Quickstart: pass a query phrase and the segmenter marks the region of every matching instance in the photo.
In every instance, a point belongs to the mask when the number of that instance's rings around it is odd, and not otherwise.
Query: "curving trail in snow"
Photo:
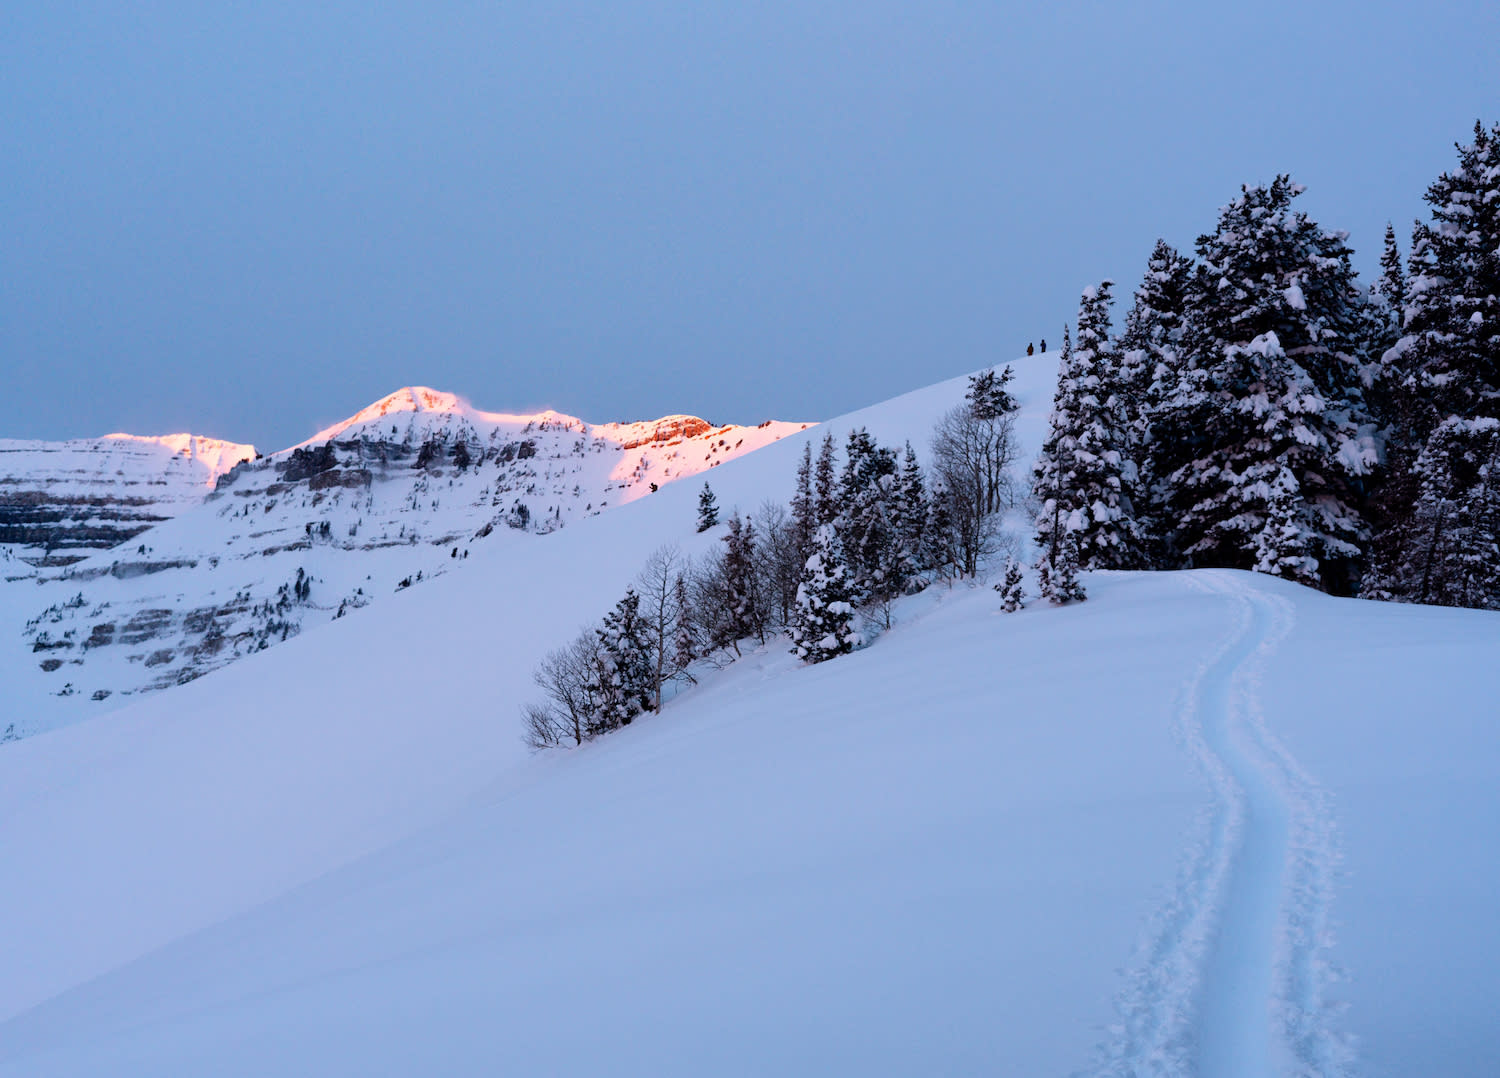
[[[1328,798],[1267,727],[1259,692],[1265,666],[1296,623],[1293,603],[1255,586],[1250,574],[1203,572],[1189,578],[1194,585],[1226,599],[1234,612],[1233,630],[1184,685],[1178,716],[1179,735],[1214,795],[1196,839],[1184,856],[1174,895],[1158,913],[1117,1005],[1120,1016],[1097,1072],[1102,1075],[1262,1078],[1284,1075],[1333,1077],[1345,1073],[1351,1057],[1348,1042],[1332,1029],[1323,990],[1335,974],[1325,955],[1331,943],[1327,916],[1338,855]]]

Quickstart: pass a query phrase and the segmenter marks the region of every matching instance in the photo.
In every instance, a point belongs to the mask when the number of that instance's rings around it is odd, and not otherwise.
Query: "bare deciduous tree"
[[[569,645],[550,651],[533,673],[533,681],[545,694],[545,702],[526,705],[523,710],[526,743],[535,750],[559,744],[571,739],[576,745],[596,735],[599,706],[592,685],[598,662],[599,636],[594,628],[586,628]]]
[[[790,626],[796,599],[796,594],[805,558],[801,557],[797,534],[785,507],[774,501],[763,502],[755,517],[758,544],[755,551],[756,571],[760,579],[760,593],[764,598],[765,613],[769,621],[768,628],[779,630]]]
[[[982,561],[995,551],[998,538],[998,515],[1014,503],[1015,489],[1010,471],[1019,453],[1013,430],[1014,412],[980,416],[969,402],[948,412],[935,427],[932,445],[932,475],[946,498],[959,574],[975,576]]]
[[[637,590],[640,596],[640,612],[649,659],[653,674],[653,712],[659,713],[662,705],[662,692],[665,682],[678,673],[674,666],[676,651],[676,633],[680,618],[678,580],[691,573],[691,564],[676,545],[663,545],[652,552],[638,577]]]

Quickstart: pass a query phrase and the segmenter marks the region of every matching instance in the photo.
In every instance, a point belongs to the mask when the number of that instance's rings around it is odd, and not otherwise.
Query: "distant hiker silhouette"
[[[1040,350],[1042,354],[1045,354],[1047,349],[1045,339],[1042,339],[1041,342]]]
[[[1034,350],[1034,346],[1032,343],[1028,343],[1027,354],[1029,357],[1035,354]]]

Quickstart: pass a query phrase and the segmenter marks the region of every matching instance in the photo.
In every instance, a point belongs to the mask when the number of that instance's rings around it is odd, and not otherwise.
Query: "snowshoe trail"
[[[1198,836],[1183,859],[1174,896],[1155,916],[1148,938],[1117,1004],[1120,1014],[1096,1074],[1264,1078],[1281,1075],[1334,1077],[1345,1073],[1351,1056],[1346,1040],[1331,1029],[1323,992],[1334,974],[1325,954],[1331,942],[1326,919],[1338,853],[1326,796],[1267,727],[1259,692],[1264,667],[1295,624],[1294,607],[1237,573],[1194,574],[1192,583],[1230,601],[1236,625],[1220,647],[1184,684],[1178,717],[1179,734],[1214,795]]]

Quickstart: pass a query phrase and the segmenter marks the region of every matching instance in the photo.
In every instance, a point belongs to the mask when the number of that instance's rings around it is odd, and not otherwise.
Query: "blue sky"
[[[1035,338],[1058,339],[1085,284],[1108,275],[1127,297],[1158,234],[1186,249],[1239,187],[1287,170],[1309,188],[1301,203],[1322,224],[1349,230],[1362,271],[1372,268],[1387,218],[1406,236],[1425,189],[1478,119],[1500,119],[1500,3],[968,4],[805,3],[9,4],[0,19],[0,437],[54,437],[189,430],[279,449],[405,383],[433,384],[495,411],[550,406],[597,421],[691,411],[721,422],[820,418],[1018,354]]]

